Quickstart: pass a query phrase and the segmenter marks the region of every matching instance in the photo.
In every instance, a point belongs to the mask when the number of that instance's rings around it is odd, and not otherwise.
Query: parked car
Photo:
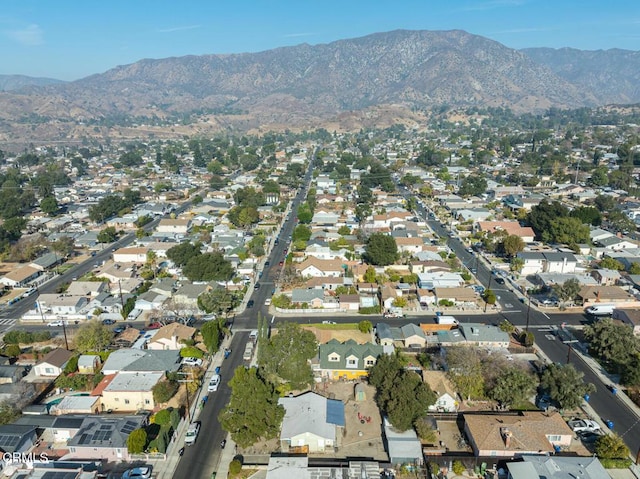
[[[208,392],[216,392],[220,383],[221,377],[219,374],[214,374],[209,382],[207,389]]]
[[[265,301],[265,306],[270,306],[271,304],[271,298],[267,298]]]
[[[197,421],[190,424],[185,436],[185,445],[189,446],[195,444],[200,428],[200,421]]]
[[[104,319],[102,322],[102,324],[107,325],[111,325],[115,324],[116,321],[112,319]]]
[[[65,322],[62,320],[58,320],[50,322],[46,325],[49,327],[61,327],[65,325]]]
[[[254,300],[249,300],[247,303],[247,308],[252,308],[254,305]]]
[[[599,429],[593,432],[590,431],[578,433],[578,435],[581,441],[585,444],[592,444],[594,443],[604,435],[603,431]]]
[[[260,283],[256,282],[258,283],[255,283],[254,288],[256,290],[260,288]]]
[[[122,479],[151,479],[151,466],[142,466],[126,470],[122,475]]]
[[[567,422],[567,423],[572,430],[577,433],[592,432],[597,431],[601,429],[600,425],[596,422],[592,420],[586,419],[573,419]]]
[[[337,324],[335,321],[331,321],[325,320],[326,321],[322,321],[322,324],[332,325]]]
[[[182,364],[187,366],[198,367],[202,366],[203,362],[202,359],[193,357],[186,357],[182,360]]]
[[[149,330],[159,329],[163,327],[164,325],[163,323],[159,322],[155,321],[157,322],[153,322],[148,325],[147,328]]]

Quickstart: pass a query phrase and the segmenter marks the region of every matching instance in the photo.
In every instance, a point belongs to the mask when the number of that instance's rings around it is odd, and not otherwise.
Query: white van
[[[586,313],[593,316],[611,316],[615,308],[615,304],[598,304],[587,308]]]
[[[219,374],[214,374],[209,382],[207,390],[209,392],[214,392],[218,390],[218,387],[220,383],[221,378]]]

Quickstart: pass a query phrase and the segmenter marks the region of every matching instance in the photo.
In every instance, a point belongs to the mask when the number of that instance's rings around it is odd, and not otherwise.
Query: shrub
[[[127,444],[128,452],[134,454],[138,454],[143,452],[146,446],[147,440],[147,432],[143,429],[136,429],[130,433],[127,439]]]
[[[458,475],[462,475],[466,469],[466,468],[462,462],[456,459],[453,463],[452,468],[453,472]]]
[[[532,332],[523,331],[520,336],[520,341],[525,347],[529,347],[533,346],[534,342],[534,336]]]
[[[169,425],[171,420],[171,413],[168,409],[164,409],[159,411],[153,416],[153,421],[154,423],[162,426]]]
[[[165,380],[158,383],[152,388],[153,398],[156,403],[165,403],[174,396],[178,389],[179,385],[177,382]]]
[[[72,357],[71,357],[67,363],[65,367],[63,372],[66,374],[70,374],[71,373],[76,372],[78,364],[78,356],[76,355]]]
[[[380,305],[374,306],[361,308],[358,310],[359,314],[380,314],[381,310]]]
[[[242,469],[242,464],[239,459],[234,459],[230,462],[229,467],[229,473],[235,475],[239,474]]]
[[[363,320],[358,323],[358,328],[360,332],[364,333],[368,333],[372,331],[372,324],[371,322],[367,320]]]
[[[438,302],[438,304],[439,306],[448,307],[454,306],[455,303],[453,301],[445,299],[443,299]]]
[[[204,355],[203,351],[193,346],[187,346],[180,349],[180,356],[184,358],[187,357],[199,358],[203,358],[205,356]]]
[[[21,350],[18,344],[8,344],[4,349],[4,355],[8,356],[9,357],[17,357],[21,354]]]
[[[6,344],[31,344],[35,342],[47,341],[47,340],[51,339],[51,334],[47,331],[41,331],[33,333],[28,331],[18,330],[14,330],[6,333],[3,339]]]

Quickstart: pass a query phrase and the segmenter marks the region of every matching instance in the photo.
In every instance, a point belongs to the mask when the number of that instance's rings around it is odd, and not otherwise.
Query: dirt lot
[[[312,331],[320,344],[324,344],[332,339],[335,339],[342,342],[352,339],[361,344],[372,341],[372,337],[371,333],[361,333],[354,324],[354,328],[344,329],[339,328],[346,325],[328,325],[328,327],[303,326],[303,328]]]

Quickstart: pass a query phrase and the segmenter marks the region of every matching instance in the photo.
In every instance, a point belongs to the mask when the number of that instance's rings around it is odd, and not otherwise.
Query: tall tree
[[[556,401],[562,409],[575,409],[581,404],[583,396],[595,392],[595,386],[590,383],[584,383],[583,379],[584,374],[576,370],[573,365],[569,364],[563,365],[552,363],[547,367],[542,375],[540,384],[549,394],[552,400]]]
[[[497,401],[503,406],[509,406],[523,402],[534,392],[536,386],[536,382],[532,376],[520,368],[516,367],[508,367],[500,372],[496,379],[495,384],[489,391],[489,396],[493,399]]]
[[[448,376],[456,386],[458,393],[464,398],[482,398],[484,389],[484,381],[480,352],[473,348],[455,348],[447,348],[447,355],[446,356]]]
[[[77,350],[83,353],[91,351],[103,351],[108,347],[112,339],[113,335],[112,331],[99,321],[93,320],[82,325],[77,331],[74,337],[74,342]]]
[[[318,347],[317,341],[313,333],[300,327],[297,323],[284,323],[278,326],[277,334],[273,335],[265,345],[266,351],[263,357],[265,361],[262,365],[267,377],[274,383],[286,383],[293,389],[300,389],[310,385],[314,379],[309,361],[317,355]]]
[[[392,264],[399,259],[399,255],[397,245],[395,239],[391,236],[381,233],[373,233],[368,239],[366,244],[364,257],[367,262],[371,264],[384,266]]]
[[[524,250],[525,243],[522,238],[516,235],[509,235],[504,238],[502,242],[502,247],[504,251],[507,256],[512,257],[518,253]]]
[[[222,427],[231,434],[232,440],[242,447],[247,447],[262,439],[269,439],[277,437],[285,412],[283,407],[278,404],[278,395],[273,385],[269,383],[259,376],[257,368],[250,368],[238,367],[229,383],[231,390],[231,397],[228,404],[220,413],[218,417]]]

